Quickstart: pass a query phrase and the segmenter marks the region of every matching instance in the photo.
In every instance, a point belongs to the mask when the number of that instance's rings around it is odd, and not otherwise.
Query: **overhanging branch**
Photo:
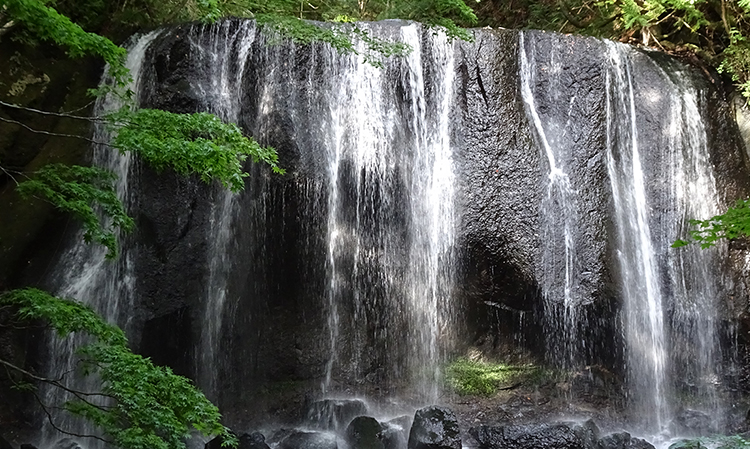
[[[56,137],[73,138],[82,140],[91,143],[99,145],[108,146],[106,147],[117,148],[106,142],[98,141],[82,136],[78,135],[58,133],[34,129],[21,122],[14,120],[5,118],[0,115],[0,121],[1,121],[18,125],[33,133],[46,135]]]

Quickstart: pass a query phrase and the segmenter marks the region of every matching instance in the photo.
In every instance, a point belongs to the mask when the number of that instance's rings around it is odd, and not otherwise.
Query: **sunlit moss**
[[[545,377],[544,370],[534,365],[513,365],[487,362],[463,358],[455,361],[446,368],[446,377],[448,384],[460,395],[493,395],[501,389],[509,389],[524,383],[538,383]]]

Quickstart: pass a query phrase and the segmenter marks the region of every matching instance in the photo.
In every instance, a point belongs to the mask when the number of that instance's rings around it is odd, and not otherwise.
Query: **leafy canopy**
[[[222,122],[217,116],[207,113],[179,114],[153,109],[140,109],[133,111],[125,109],[108,116],[116,133],[112,145],[122,151],[129,151],[135,153],[156,170],[170,168],[183,175],[198,174],[203,181],[218,180],[225,187],[237,192],[244,188],[244,178],[249,175],[242,168],[243,162],[250,156],[255,163],[262,161],[267,164],[278,174],[283,174],[284,170],[277,165],[278,159],[277,152],[273,148],[260,146],[255,140],[246,138],[235,124]]]

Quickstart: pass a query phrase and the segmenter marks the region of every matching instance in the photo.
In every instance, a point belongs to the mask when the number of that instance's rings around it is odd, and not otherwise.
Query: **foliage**
[[[738,200],[734,207],[730,207],[724,214],[718,215],[705,220],[690,219],[690,224],[696,228],[690,230],[690,239],[686,240],[679,239],[673,243],[673,247],[677,248],[688,245],[693,241],[701,245],[701,248],[708,248],[714,246],[719,239],[733,239],[744,236],[750,236],[750,199]]]
[[[237,439],[220,422],[221,415],[216,407],[184,377],[176,375],[168,368],[155,366],[150,360],[133,353],[128,349],[126,337],[119,328],[107,324],[90,308],[72,300],[58,298],[38,289],[28,288],[0,294],[0,305],[11,305],[17,308],[16,317],[25,320],[45,320],[61,338],[71,333],[88,334],[94,341],[78,349],[84,368],[84,374],[98,376],[103,383],[102,391],[93,396],[109,398],[103,403],[93,402],[91,393],[74,392],[75,399],[68,401],[63,407],[70,412],[88,419],[100,427],[108,438],[118,446],[129,449],[184,449],[192,428],[207,436],[221,435],[225,446],[237,446]]]
[[[526,381],[532,381],[540,376],[540,371],[539,367],[499,364],[462,358],[455,361],[447,367],[446,376],[448,383],[459,395],[479,395],[490,396],[495,394],[502,388],[507,388]]]
[[[404,56],[412,50],[407,44],[399,42],[391,42],[371,35],[367,30],[356,24],[348,23],[341,17],[337,17],[338,21],[335,25],[326,27],[294,17],[269,14],[258,14],[254,16],[258,23],[268,31],[275,32],[275,36],[288,39],[299,44],[309,44],[313,42],[320,42],[328,44],[342,54],[353,54],[362,56],[366,62],[378,67],[383,67],[382,59],[391,56]],[[358,50],[351,38],[356,38],[364,42],[366,49],[362,52]]]
[[[102,244],[108,249],[107,258],[113,258],[117,255],[116,229],[131,230],[134,225],[133,220],[127,215],[114,187],[115,175],[109,171],[94,167],[58,164],[49,164],[37,171],[32,178],[19,184],[17,189],[23,197],[42,197],[63,211],[71,214],[82,222],[85,230],[84,241]],[[108,218],[107,224],[100,219],[97,209]]]
[[[255,163],[261,161],[271,166],[274,172],[283,174],[284,170],[277,165],[278,157],[273,148],[260,146],[254,139],[244,137],[240,129],[234,124],[222,122],[217,116],[207,113],[179,114],[153,109],[140,109],[133,111],[124,109],[109,116],[111,125],[116,133],[112,143],[118,149],[135,153],[156,170],[163,170],[169,167],[182,175],[198,174],[205,183],[216,179],[236,193],[244,188],[244,178],[249,175],[243,171],[243,163],[249,155]]]
[[[477,24],[477,18],[473,10],[462,0],[418,0],[413,1],[392,2],[379,16],[379,18],[399,18],[419,21],[433,27],[443,28],[450,39],[458,38],[463,40],[472,41],[472,36],[460,26],[472,26]]]
[[[45,5],[42,0],[1,0],[0,4],[4,9],[4,13],[15,22],[23,26],[26,32],[23,36],[33,40],[48,41],[65,48],[71,57],[80,57],[88,55],[95,55],[101,57],[108,65],[110,74],[118,88],[123,89],[130,80],[129,72],[124,65],[126,51],[105,37],[97,34],[84,31],[80,26],[74,23],[67,17],[59,13],[54,9]]]

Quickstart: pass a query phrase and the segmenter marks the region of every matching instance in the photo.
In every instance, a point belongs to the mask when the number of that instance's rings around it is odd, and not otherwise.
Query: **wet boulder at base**
[[[353,419],[347,427],[345,437],[351,449],[384,449],[385,447],[382,440],[384,427],[374,418],[367,416],[360,416]]]
[[[247,432],[239,437],[239,449],[271,449],[265,441],[265,437],[262,433],[258,432],[254,432],[249,434]]]
[[[689,436],[703,436],[711,434],[718,433],[719,430],[713,421],[712,417],[702,411],[690,409],[681,409],[677,414],[670,424],[670,426],[674,434]]]
[[[483,425],[471,428],[469,432],[479,444],[479,449],[598,449],[599,429],[591,419],[582,423],[566,422],[532,424],[524,425],[492,426]]]
[[[238,449],[271,449],[265,441],[265,436],[259,432],[253,432],[251,433],[244,433],[238,437],[239,444]],[[220,436],[211,440],[205,445],[205,449],[222,449],[223,440]]]
[[[306,431],[294,430],[277,444],[277,449],[338,449],[337,439],[335,435],[331,433],[325,432]]]
[[[412,421],[411,417],[407,415],[404,415],[390,420],[386,422],[382,423],[382,429],[381,441],[383,442],[385,449],[402,449],[407,447],[409,432]]]
[[[598,445],[598,449],[655,449],[653,445],[643,439],[632,437],[628,432],[619,432],[615,433],[609,434],[599,439]]]
[[[437,406],[430,406],[417,410],[411,428],[408,443],[408,449],[461,449],[461,440],[459,434],[459,426],[455,414],[448,408]]]

